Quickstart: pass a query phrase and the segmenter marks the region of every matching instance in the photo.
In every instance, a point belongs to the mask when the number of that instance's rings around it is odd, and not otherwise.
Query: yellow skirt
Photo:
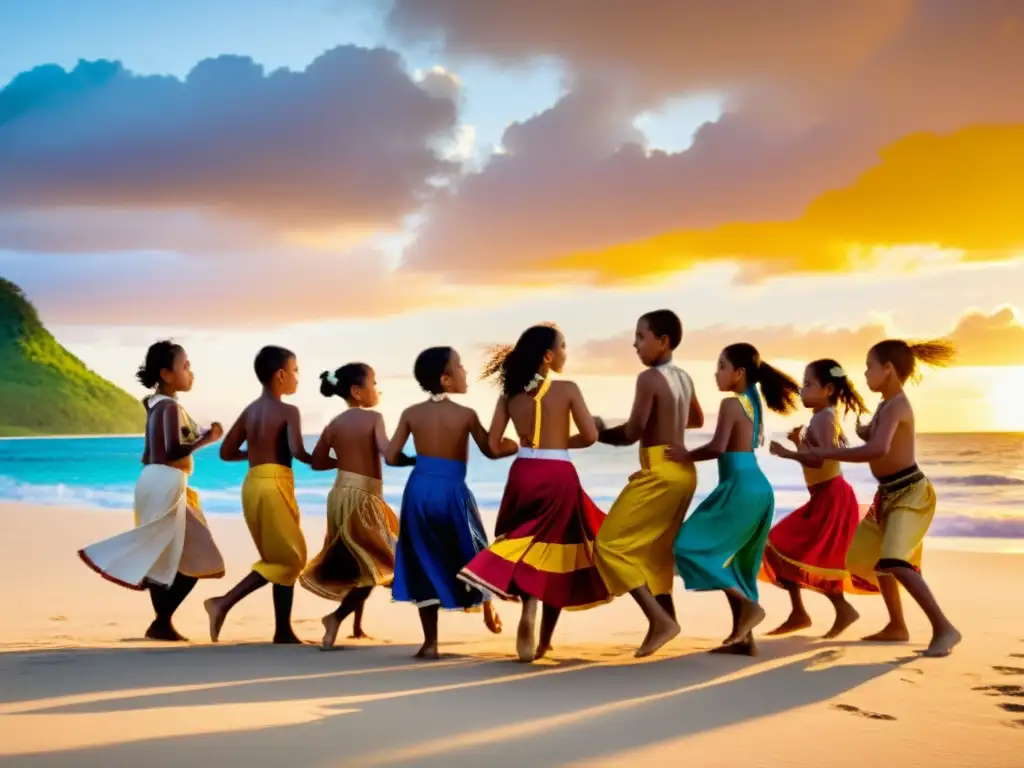
[[[323,548],[302,573],[299,581],[303,587],[324,598],[341,601],[354,588],[380,585],[387,586],[392,583],[395,569],[395,549],[399,528],[398,518],[382,497],[382,480],[340,470],[327,500],[327,531]]]
[[[693,464],[682,464],[666,459],[667,445],[640,449],[641,470],[634,474],[613,505],[598,533],[595,544],[595,560],[597,568],[610,593],[616,597],[646,584],[654,595],[671,594],[674,575],[673,544],[696,489],[697,473]]]
[[[307,553],[305,541],[300,526],[300,517],[294,490],[294,477],[291,469],[277,464],[264,464],[250,468],[242,487],[242,503],[245,520],[260,556],[252,569],[274,584],[293,586],[306,563]]]

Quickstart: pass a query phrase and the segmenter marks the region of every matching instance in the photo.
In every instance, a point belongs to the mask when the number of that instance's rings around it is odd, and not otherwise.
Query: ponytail
[[[763,361],[757,349],[752,345],[745,343],[731,344],[722,351],[735,369],[744,369],[748,385],[759,385],[762,397],[766,406],[771,410],[781,414],[788,413],[796,408],[800,387],[798,383],[786,374]]]
[[[870,351],[882,365],[891,364],[901,383],[920,377],[918,362],[933,367],[947,367],[955,360],[955,346],[947,339],[937,339],[921,342],[911,342],[895,339],[889,339],[875,344]]]
[[[324,371],[320,376],[321,381],[320,392],[325,397],[338,396],[346,400],[350,399],[352,387],[361,387],[365,385],[369,372],[369,366],[364,363],[349,363],[332,372]]]
[[[814,360],[808,366],[816,379],[822,387],[832,386],[833,392],[829,399],[830,405],[841,408],[843,417],[853,412],[856,416],[862,416],[868,412],[868,408],[846,372],[835,359],[828,358]]]

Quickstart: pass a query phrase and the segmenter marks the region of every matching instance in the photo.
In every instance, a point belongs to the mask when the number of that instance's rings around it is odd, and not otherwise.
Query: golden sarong
[[[277,464],[264,464],[250,468],[242,487],[242,501],[244,516],[260,558],[251,568],[274,584],[293,586],[306,563],[307,553],[305,541],[300,526],[300,517],[294,489],[294,477],[291,469]]]
[[[300,577],[301,586],[322,597],[340,601],[354,588],[392,584],[395,566],[395,550],[399,528],[397,516],[382,499],[382,480],[340,470],[327,499],[327,531],[321,552],[313,558]]]
[[[694,465],[674,462],[666,458],[667,445],[640,449],[641,470],[632,475],[610,510],[598,533],[595,544],[595,560],[598,571],[612,595],[618,596],[645,585],[656,595],[671,594],[674,575],[673,544],[696,489],[697,475]]]

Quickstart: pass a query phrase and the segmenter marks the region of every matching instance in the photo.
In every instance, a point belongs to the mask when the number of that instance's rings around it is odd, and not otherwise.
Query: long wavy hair
[[[554,324],[537,324],[524,331],[514,346],[506,345],[495,346],[490,351],[488,360],[483,369],[481,379],[495,379],[507,399],[525,391],[527,387],[541,368],[546,352],[554,350],[560,334]]]

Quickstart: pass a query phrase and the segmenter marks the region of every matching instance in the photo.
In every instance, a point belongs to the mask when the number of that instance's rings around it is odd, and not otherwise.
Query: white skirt
[[[130,589],[142,590],[151,584],[170,586],[179,572],[198,578],[217,578],[224,575],[223,559],[208,529],[195,491],[188,487],[188,475],[184,471],[164,465],[148,465],[143,470],[136,485],[134,498],[135,528],[84,548],[78,553],[82,560],[106,579]]]

